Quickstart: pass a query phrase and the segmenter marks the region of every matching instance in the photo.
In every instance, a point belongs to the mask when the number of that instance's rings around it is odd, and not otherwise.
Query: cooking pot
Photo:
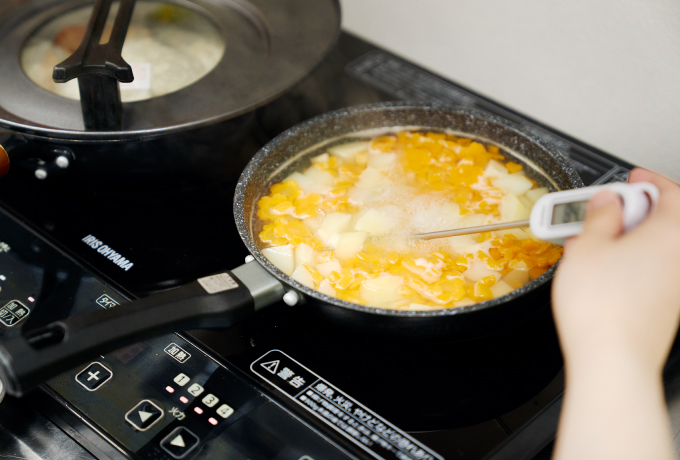
[[[254,156],[241,175],[234,198],[234,215],[240,235],[252,255],[249,262],[232,270],[205,277],[183,286],[109,309],[72,317],[29,332],[0,344],[0,376],[10,394],[18,395],[47,378],[95,356],[149,337],[179,330],[230,327],[253,312],[274,304],[285,309],[280,300],[289,305],[298,305],[336,327],[367,335],[425,342],[458,340],[492,333],[524,319],[546,306],[550,297],[545,294],[556,266],[528,284],[501,297],[458,308],[428,311],[407,311],[383,309],[355,304],[326,296],[299,283],[283,273],[264,256],[257,242],[259,223],[256,214],[257,200],[267,193],[271,184],[279,182],[292,171],[308,165],[312,157],[328,146],[395,130],[410,129],[446,132],[498,146],[502,153],[522,162],[529,177],[553,190],[571,189],[583,185],[575,171],[558,151],[514,124],[482,112],[430,104],[408,103],[385,103],[345,109],[320,116],[294,127],[275,138]]]
[[[43,49],[58,36],[57,30],[80,25],[78,13],[93,5],[94,0],[11,0],[0,11],[0,108],[0,143],[7,151],[17,172],[60,183],[76,183],[96,188],[109,188],[134,183],[147,184],[151,180],[174,187],[190,180],[204,182],[213,170],[231,168],[237,175],[255,151],[240,146],[252,143],[253,110],[275,100],[308,75],[333,47],[339,34],[340,10],[338,0],[169,0],[165,2],[138,0],[132,18],[131,28],[142,29],[147,25],[140,13],[157,8],[160,16],[178,14],[178,22],[169,24],[177,29],[185,17],[201,18],[225,46],[212,69],[194,82],[165,94],[122,103],[120,129],[86,127],[81,102],[45,89],[29,77],[28,50],[35,38],[45,36],[35,49]],[[153,89],[155,83],[188,72],[192,67],[184,62],[168,61],[149,68],[151,75],[148,85]],[[7,156],[0,152],[0,176],[7,168]],[[145,38],[130,49],[147,48],[151,38]],[[160,38],[181,41],[166,30]],[[202,36],[192,28],[186,37]],[[35,60],[42,63],[47,57],[39,54]],[[96,0],[98,7],[112,1]],[[167,43],[167,49],[173,49],[179,43]],[[45,66],[45,73],[52,76],[52,68]],[[118,90],[118,82],[113,79],[114,90]],[[78,55],[78,50],[66,62]],[[87,33],[81,47],[87,42]]]

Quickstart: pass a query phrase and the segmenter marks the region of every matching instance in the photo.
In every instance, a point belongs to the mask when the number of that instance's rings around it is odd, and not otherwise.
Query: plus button
[[[93,362],[79,373],[76,376],[76,381],[88,391],[94,391],[96,390],[110,379],[112,378],[112,372],[105,366],[98,362]]]

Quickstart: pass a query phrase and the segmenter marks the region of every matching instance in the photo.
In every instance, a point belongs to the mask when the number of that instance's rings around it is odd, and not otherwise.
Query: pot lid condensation
[[[138,67],[137,89],[121,89],[123,104],[123,130],[107,132],[85,130],[77,91],[51,83],[51,65],[42,65],[57,52],[65,53],[72,46],[80,28],[78,21],[88,17],[93,2],[86,0],[29,0],[0,14],[0,61],[6,63],[0,69],[0,126],[34,135],[83,140],[116,140],[163,135],[209,124],[238,116],[271,101],[305,77],[323,58],[335,42],[339,32],[340,14],[338,0],[222,0],[160,1],[138,0],[122,54],[131,63],[144,59],[143,48],[152,43],[158,46],[158,54],[172,55],[168,60],[159,56]],[[150,79],[146,80],[141,73],[150,69]],[[41,66],[49,73],[48,78],[40,75]],[[170,35],[174,35],[175,45],[171,43]]]

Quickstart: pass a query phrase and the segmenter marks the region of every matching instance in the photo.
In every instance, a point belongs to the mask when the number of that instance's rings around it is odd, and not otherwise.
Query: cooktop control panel
[[[225,458],[246,459],[340,460],[352,458],[308,425],[261,392],[235,371],[217,362],[179,335],[174,334],[153,339],[95,358],[48,381],[44,389],[56,394],[83,415],[90,425],[104,430],[121,449],[141,459]],[[0,211],[0,340],[65,317],[99,308],[113,308],[127,299],[8,215]]]

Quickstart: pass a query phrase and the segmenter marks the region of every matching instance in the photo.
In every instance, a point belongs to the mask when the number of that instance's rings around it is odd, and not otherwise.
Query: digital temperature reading
[[[584,220],[588,202],[588,200],[583,201],[559,204],[554,206],[551,222],[552,225],[557,225],[575,222],[581,222]]]

